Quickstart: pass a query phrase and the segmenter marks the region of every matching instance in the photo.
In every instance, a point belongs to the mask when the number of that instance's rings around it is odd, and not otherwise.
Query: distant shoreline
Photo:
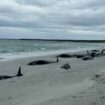
[[[19,39],[22,40],[30,40],[43,41],[56,41],[63,42],[61,41],[74,42],[85,42],[88,43],[86,42],[91,43],[105,43],[105,40],[71,40],[73,39],[68,40],[64,40],[58,39],[60,40],[56,39]]]
[[[90,43],[105,43],[105,40],[78,40],[72,39],[68,40],[64,39],[65,40],[59,39],[10,39],[4,38],[0,38],[0,40],[30,40],[35,41],[33,40],[38,41],[56,41],[63,42],[61,41],[72,42],[77,42]]]

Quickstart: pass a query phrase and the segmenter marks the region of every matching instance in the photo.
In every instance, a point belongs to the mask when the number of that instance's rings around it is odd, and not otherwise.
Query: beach
[[[105,56],[103,55],[104,56],[95,57],[94,59],[88,60],[85,61],[80,58],[70,57],[72,58],[59,58],[59,62],[56,62],[56,56],[59,54],[50,54],[52,55],[34,57],[34,56],[30,57],[14,59],[12,60],[0,62],[0,75],[9,75],[9,76],[17,74],[19,68],[21,65],[21,71],[23,75],[22,77],[16,77],[8,79],[2,80],[0,80],[0,105],[104,105],[105,103],[104,99],[105,97],[105,90],[104,86],[105,86],[104,80],[105,68]],[[26,65],[30,62],[34,61],[37,60],[44,60],[51,61],[54,62],[49,64],[43,65]],[[70,65],[70,69],[64,69],[60,68],[65,64],[69,64]],[[99,78],[94,77],[97,73],[101,73],[100,74]],[[82,53],[86,53],[86,51],[83,51]],[[77,52],[80,53],[81,53],[81,52]]]
[[[0,105],[105,105],[105,0],[0,0]]]

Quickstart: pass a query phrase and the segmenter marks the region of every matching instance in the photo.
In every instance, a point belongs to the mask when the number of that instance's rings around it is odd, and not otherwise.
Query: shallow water
[[[65,51],[63,52],[70,51],[70,52],[77,51],[86,49],[97,48],[104,48],[105,44],[103,43],[87,43],[75,42],[59,41],[61,42],[57,41],[44,41],[28,40],[0,40],[0,58],[9,59],[18,58],[22,57],[35,55],[37,56],[39,55],[50,54],[62,52]]]

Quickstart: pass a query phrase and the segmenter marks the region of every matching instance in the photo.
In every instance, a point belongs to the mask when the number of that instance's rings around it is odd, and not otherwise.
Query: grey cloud
[[[58,0],[59,1],[55,0],[43,0],[45,1],[41,0],[18,0],[16,1],[23,4],[36,5],[44,7],[56,4],[56,2],[60,1]],[[63,0],[61,0],[61,1],[62,1]]]
[[[100,7],[105,7],[105,0],[91,0],[88,4],[88,6],[93,7],[97,7],[95,8]]]
[[[47,37],[47,35],[51,37],[50,35],[53,33],[58,34],[62,34],[62,37],[66,35],[73,34],[67,32],[66,29],[69,30],[73,31],[74,34],[74,35],[81,32],[83,35],[82,31],[88,32],[87,33],[88,35],[89,29],[91,33],[93,30],[95,35],[96,34],[102,30],[104,33],[105,20],[104,22],[105,16],[105,0],[81,0],[1,0],[0,3],[0,27],[9,27],[13,28],[13,27],[21,29],[25,28],[28,30],[34,30],[33,35],[36,31],[37,34],[44,35]],[[83,30],[81,31],[77,31],[79,30]],[[74,32],[75,29],[76,32]]]

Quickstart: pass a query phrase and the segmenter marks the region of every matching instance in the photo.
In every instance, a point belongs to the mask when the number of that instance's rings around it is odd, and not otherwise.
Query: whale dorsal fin
[[[23,76],[23,74],[21,72],[21,67],[20,65],[18,72],[16,76],[19,77],[19,76]]]

